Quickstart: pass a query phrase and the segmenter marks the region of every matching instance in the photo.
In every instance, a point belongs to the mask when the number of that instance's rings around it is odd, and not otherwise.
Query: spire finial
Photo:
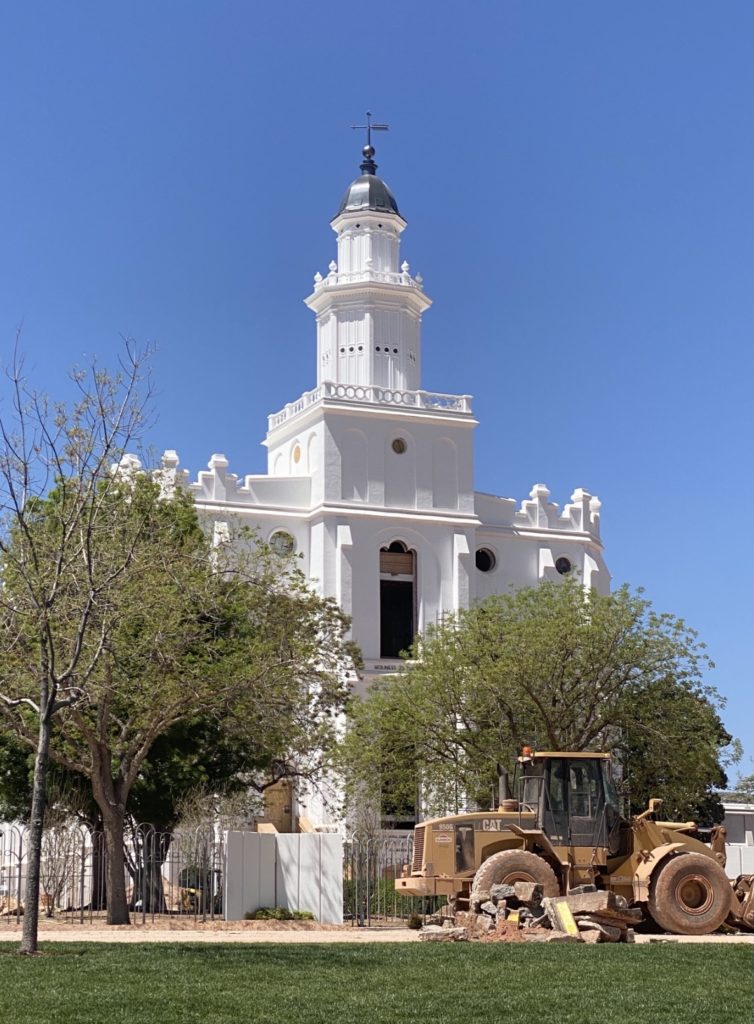
[[[365,145],[362,150],[364,160],[360,165],[361,174],[368,174],[375,175],[377,166],[373,159],[375,150],[371,143],[371,131],[385,131],[389,130],[389,124],[375,124],[371,122],[371,112],[367,110],[366,115],[366,125],[351,125],[352,129],[365,129],[367,133],[367,140]]]

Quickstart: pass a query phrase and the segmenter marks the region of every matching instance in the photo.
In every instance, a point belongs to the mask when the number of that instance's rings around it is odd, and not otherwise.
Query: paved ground
[[[46,926],[39,931],[40,942],[109,942],[142,943],[183,942],[220,943],[357,943],[418,942],[418,932],[404,927],[386,928],[331,927],[327,929],[310,928],[301,930],[250,928],[240,925],[236,928],[226,926],[220,930],[178,929],[144,928],[138,925],[103,928],[84,925],[73,925],[57,928]],[[733,936],[715,935],[694,937],[688,936],[637,935],[636,942],[642,944],[693,943],[754,944],[754,934]],[[20,929],[14,926],[0,927],[0,941],[14,941],[20,938]]]

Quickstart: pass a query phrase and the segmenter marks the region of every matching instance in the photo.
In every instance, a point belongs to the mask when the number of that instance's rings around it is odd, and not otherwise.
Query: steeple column
[[[338,232],[338,265],[340,278],[353,273],[358,274],[370,269],[377,273],[399,273],[399,235],[402,228],[388,223],[387,217],[363,215],[356,220],[348,223]]]
[[[412,277],[408,263],[400,261],[400,235],[406,226],[390,189],[376,174],[373,147],[369,144],[363,150],[362,175],[351,184],[331,225],[337,236],[338,262],[332,261],[327,275],[315,274],[313,293],[304,301],[317,315],[317,381],[360,386],[375,386],[404,391],[418,390],[420,386],[420,318],[432,302],[424,293],[421,276]]]

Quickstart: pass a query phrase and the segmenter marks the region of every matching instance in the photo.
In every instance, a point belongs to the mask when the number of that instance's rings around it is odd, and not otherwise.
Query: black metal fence
[[[168,915],[203,921],[222,919],[225,861],[224,834],[211,826],[190,831],[161,832],[144,825],[130,829],[125,847],[125,881],[132,920],[146,922]],[[355,926],[386,926],[406,921],[411,915],[432,913],[440,901],[434,898],[406,897],[395,890],[395,881],[412,859],[413,835],[351,833],[343,842],[343,893],[344,921]],[[73,924],[102,922],[106,912],[106,852],[103,834],[75,824],[45,829],[41,862],[40,917]],[[0,926],[19,923],[23,912],[29,836],[25,827],[0,824]]]
[[[191,831],[159,832],[149,826],[137,826],[129,831],[125,847],[125,876],[128,904],[136,920],[153,920],[159,915],[178,915],[204,921],[222,917],[222,901],[224,850],[223,834],[210,827]],[[46,829],[43,838],[40,880],[40,917],[71,923],[84,923],[101,919],[106,911],[106,850],[103,834],[82,826],[66,825]],[[23,913],[28,849],[28,830],[21,826],[0,824],[0,923],[17,923]]]
[[[409,897],[396,891],[395,880],[400,877],[405,867],[411,864],[413,849],[413,836],[380,832],[375,834],[354,834],[345,839],[343,868],[344,920],[356,926],[368,926],[398,924],[417,914],[422,916],[434,912],[444,899],[433,897]]]

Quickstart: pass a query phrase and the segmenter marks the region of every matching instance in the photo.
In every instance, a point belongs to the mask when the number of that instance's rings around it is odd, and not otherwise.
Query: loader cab
[[[562,752],[526,753],[520,757],[519,798],[521,805],[536,812],[538,825],[555,846],[611,848],[617,840],[617,832],[620,821],[619,803],[611,772],[610,756],[605,754]]]

